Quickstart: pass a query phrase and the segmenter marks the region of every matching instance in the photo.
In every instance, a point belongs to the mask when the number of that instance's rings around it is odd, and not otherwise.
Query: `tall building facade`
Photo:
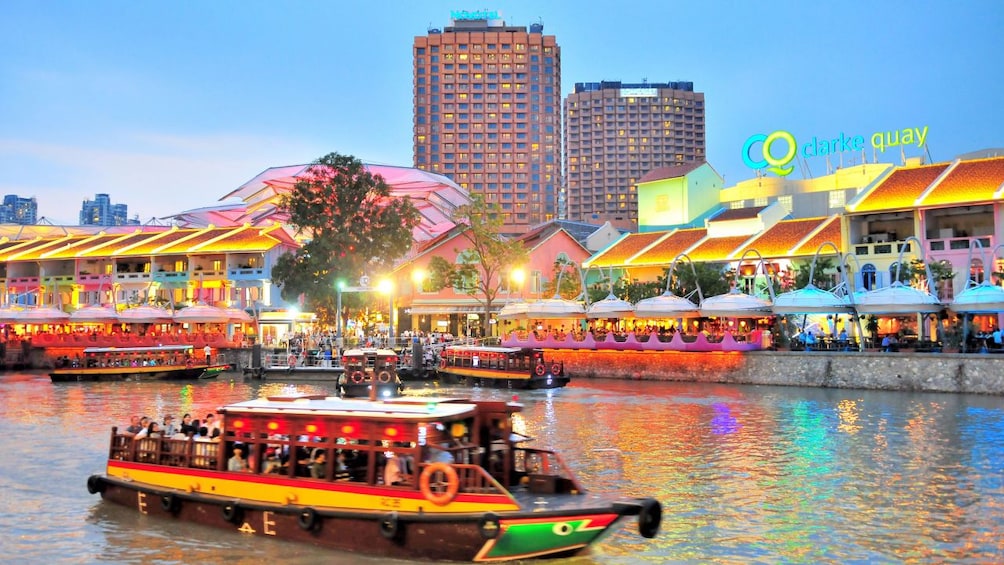
[[[536,225],[559,217],[558,197],[562,187],[561,170],[562,143],[561,132],[560,49],[553,35],[543,35],[543,25],[508,26],[493,12],[454,12],[451,26],[415,38],[413,47],[414,65],[414,167],[445,175],[473,194],[480,194],[501,208],[505,233],[523,234]]]
[[[35,197],[26,198],[15,195],[5,195],[0,206],[0,223],[11,224],[34,225],[37,221],[37,202]]]
[[[646,173],[658,167],[685,165],[706,160],[704,93],[694,91],[692,82],[646,83],[631,84],[612,81],[595,83],[576,83],[574,91],[565,100],[565,140],[566,144],[567,216],[569,220],[593,223],[609,222],[616,227],[635,231],[638,226],[638,209],[635,183]]]
[[[108,194],[96,194],[95,200],[84,200],[79,217],[80,225],[114,226],[121,225],[126,225],[130,223],[127,216],[127,205],[123,204],[112,204]]]

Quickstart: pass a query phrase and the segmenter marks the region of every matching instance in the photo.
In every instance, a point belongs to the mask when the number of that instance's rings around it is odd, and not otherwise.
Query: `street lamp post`
[[[393,281],[389,279],[382,279],[378,284],[379,291],[387,294],[389,302],[388,329],[388,342],[393,343],[394,335],[394,328],[393,324],[394,312],[394,308]]]
[[[339,355],[343,346],[342,337],[342,293],[345,286],[345,282],[339,278],[336,282],[336,345]]]

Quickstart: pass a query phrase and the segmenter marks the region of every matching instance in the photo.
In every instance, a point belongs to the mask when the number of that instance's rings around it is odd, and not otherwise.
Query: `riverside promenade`
[[[563,362],[566,370],[573,377],[604,378],[616,379],[843,388],[920,392],[942,392],[1004,395],[1004,355],[986,354],[934,353],[865,351],[861,352],[749,351],[741,352],[618,351],[546,349],[545,358]]]

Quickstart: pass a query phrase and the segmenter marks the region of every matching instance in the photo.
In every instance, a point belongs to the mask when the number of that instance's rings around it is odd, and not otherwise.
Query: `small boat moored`
[[[404,397],[382,401],[313,396],[259,398],[222,407],[223,431],[219,441],[161,438],[133,438],[112,427],[106,473],[88,477],[87,488],[92,494],[150,515],[388,558],[482,562],[578,555],[629,516],[636,516],[639,533],[648,539],[658,534],[662,505],[653,498],[618,498],[587,493],[559,455],[552,450],[527,446],[529,438],[513,430],[521,405],[513,402]]]
[[[403,390],[403,386],[397,374],[398,356],[394,350],[388,349],[366,348],[346,349],[342,355],[341,360],[344,370],[338,380],[340,394],[344,397],[366,397],[383,399],[399,396]]]
[[[569,383],[570,379],[565,372],[563,362],[547,362],[542,349],[532,348],[459,345],[445,347],[441,353],[438,370],[439,374],[453,377],[470,384],[482,384],[534,389],[563,387]]]
[[[170,380],[197,379],[215,367],[226,368],[226,366],[206,365],[205,360],[195,356],[193,345],[170,345],[168,346],[134,347],[97,347],[84,349],[82,358],[75,358],[69,366],[51,370],[50,377],[53,382],[144,380]]]

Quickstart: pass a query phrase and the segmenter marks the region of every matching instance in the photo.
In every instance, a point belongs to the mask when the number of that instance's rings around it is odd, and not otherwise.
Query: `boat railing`
[[[507,490],[481,466],[472,464],[451,464],[451,466],[457,474],[458,482],[458,492],[465,493],[492,494],[502,494],[507,493]],[[427,467],[434,463],[421,463],[418,467],[419,474]]]
[[[137,439],[128,435],[120,434],[117,427],[113,427],[109,456],[110,459],[184,467],[216,468],[221,443],[213,441],[196,441],[192,438],[178,439],[157,437],[152,439],[148,437]]]

